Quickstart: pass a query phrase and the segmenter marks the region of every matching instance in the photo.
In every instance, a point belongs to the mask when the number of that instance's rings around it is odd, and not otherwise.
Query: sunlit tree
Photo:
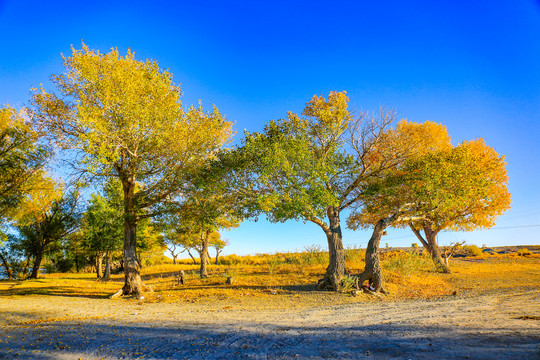
[[[331,92],[327,99],[322,96],[315,96],[307,104],[301,116],[289,112],[287,119],[269,122],[262,133],[247,133],[244,145],[232,152],[230,161],[237,166],[231,181],[243,182],[248,197],[253,196],[261,211],[265,212],[270,221],[281,222],[292,219],[312,222],[321,227],[327,237],[329,253],[329,262],[324,279],[320,283],[321,287],[338,289],[345,270],[345,261],[342,237],[340,213],[364,199],[364,187],[370,180],[403,163],[410,155],[418,138],[411,136],[398,138],[389,129],[395,117],[395,113],[382,110],[374,115],[363,113],[353,116],[348,109],[349,100],[344,92]],[[243,184],[234,184],[241,190]]]
[[[124,265],[125,279],[123,294],[138,294],[143,290],[137,258],[137,224],[142,218],[155,216],[154,209],[182,191],[186,175],[198,168],[232,136],[232,123],[225,121],[216,107],[210,112],[205,112],[201,106],[184,109],[180,100],[181,88],[173,83],[172,74],[160,68],[153,60],[139,61],[131,51],[122,57],[115,48],[105,54],[89,49],[84,43],[81,50],[72,49],[72,55],[64,58],[65,74],[52,76],[52,80],[58,90],[58,94],[43,88],[34,93],[35,116],[48,130],[59,146],[74,153],[74,166],[89,176],[100,178],[115,177],[121,182],[123,190],[124,224]]]

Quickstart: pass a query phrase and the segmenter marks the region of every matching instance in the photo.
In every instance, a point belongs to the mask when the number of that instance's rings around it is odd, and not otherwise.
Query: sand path
[[[0,359],[274,359],[540,359],[540,291],[533,289],[523,289],[513,293],[497,293],[468,297],[459,296],[429,301],[407,301],[399,302],[375,301],[333,306],[289,307],[286,301],[296,301],[292,297],[281,303],[278,295],[261,309],[259,298],[242,302],[162,303],[148,303],[132,300],[112,300],[71,297],[37,296],[0,297]]]

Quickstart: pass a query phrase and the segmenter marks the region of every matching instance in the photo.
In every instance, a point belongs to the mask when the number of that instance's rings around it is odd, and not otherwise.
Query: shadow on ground
[[[240,325],[224,324],[217,326],[189,324],[174,322],[159,326],[137,323],[118,325],[73,322],[54,323],[26,326],[5,326],[0,336],[0,359],[134,359],[138,358],[155,359],[360,359],[537,359],[540,354],[538,348],[540,338],[535,333],[517,335],[509,331],[485,328],[471,329],[462,329],[446,327],[414,327],[409,325],[387,324],[372,326],[345,327],[337,325],[329,327],[286,327],[273,324],[249,323]]]

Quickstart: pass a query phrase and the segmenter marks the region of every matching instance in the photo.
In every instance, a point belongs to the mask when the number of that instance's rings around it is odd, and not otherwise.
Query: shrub
[[[359,248],[353,247],[347,247],[344,252],[345,257],[345,261],[351,263],[355,263],[359,262],[364,261],[365,257],[365,251]]]
[[[323,264],[328,261],[328,256],[326,252],[322,248],[320,245],[313,245],[305,247],[305,252],[302,253],[302,263],[309,265],[319,264]]]
[[[359,279],[355,276],[345,275],[342,279],[340,284],[340,288],[342,292],[346,292],[348,291],[355,290],[357,286],[357,279]]]
[[[413,273],[430,266],[430,262],[429,258],[415,251],[408,252],[400,251],[391,254],[383,263],[383,267],[388,271],[392,271],[398,274],[403,278],[409,277]]]
[[[519,256],[525,256],[532,255],[532,252],[527,248],[522,248],[517,251],[517,252]]]
[[[471,257],[479,256],[483,255],[483,251],[478,246],[474,245],[464,245],[462,249],[465,255],[468,256],[473,256]]]
[[[221,259],[221,264],[226,265],[235,265],[242,264],[243,262],[243,258],[235,254],[233,254],[219,258]]]

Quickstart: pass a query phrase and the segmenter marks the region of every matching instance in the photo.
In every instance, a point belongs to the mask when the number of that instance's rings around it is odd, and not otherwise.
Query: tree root
[[[109,295],[109,299],[113,299],[123,294],[123,289],[121,289],[119,290],[115,293],[110,296]]]

